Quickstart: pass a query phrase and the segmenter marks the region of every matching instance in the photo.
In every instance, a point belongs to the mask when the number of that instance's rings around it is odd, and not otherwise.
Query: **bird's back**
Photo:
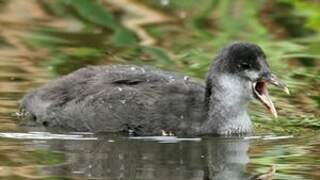
[[[114,65],[112,66],[96,66],[83,68],[71,74],[56,80],[50,82],[44,86],[28,93],[22,100],[21,107],[31,114],[35,121],[46,126],[68,128],[78,131],[109,132],[127,131],[142,135],[159,134],[161,130],[170,131],[177,133],[185,131],[196,121],[201,121],[203,114],[204,98],[205,86],[192,80],[185,76],[156,69],[149,67],[142,67],[131,65]]]

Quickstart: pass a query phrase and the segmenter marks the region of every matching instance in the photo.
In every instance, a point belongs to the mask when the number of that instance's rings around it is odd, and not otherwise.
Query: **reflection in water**
[[[110,179],[166,179],[179,180],[194,179],[246,179],[248,178],[245,172],[246,165],[249,161],[247,153],[249,146],[249,141],[235,138],[206,138],[197,143],[186,142],[172,143],[156,143],[152,141],[136,140],[128,140],[127,138],[111,137],[105,137],[97,141],[50,141],[50,149],[66,152],[67,161],[64,165],[47,168],[50,175],[61,176],[74,176]]]
[[[221,138],[223,139],[218,139],[214,141],[208,141],[205,148],[204,148],[207,152],[207,156],[205,165],[207,166],[208,175],[209,179],[248,179],[245,174],[245,169],[246,165],[249,161],[249,156],[248,158],[247,152],[249,148],[249,141],[241,139],[227,139]]]

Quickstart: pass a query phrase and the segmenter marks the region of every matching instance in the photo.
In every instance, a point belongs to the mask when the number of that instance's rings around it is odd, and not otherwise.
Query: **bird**
[[[179,136],[191,136],[214,135],[222,136],[247,134],[252,132],[252,124],[247,108],[250,101],[257,99],[277,118],[277,112],[267,90],[267,84],[272,84],[280,88],[289,94],[286,84],[273,74],[267,62],[267,58],[261,47],[256,44],[245,42],[233,42],[220,50],[209,67],[206,80],[202,82],[179,73],[171,72],[149,66],[127,65],[102,65],[85,67],[67,75],[52,81],[27,93],[22,99],[19,108],[27,121],[34,122],[35,126],[50,128],[57,128],[69,131],[78,131],[98,133],[123,133],[135,136],[149,136],[167,134]]]

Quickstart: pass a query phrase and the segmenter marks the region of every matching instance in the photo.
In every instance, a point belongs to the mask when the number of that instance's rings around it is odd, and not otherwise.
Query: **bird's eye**
[[[251,67],[251,65],[246,63],[242,63],[241,62],[240,67],[245,70],[247,69],[250,69]]]

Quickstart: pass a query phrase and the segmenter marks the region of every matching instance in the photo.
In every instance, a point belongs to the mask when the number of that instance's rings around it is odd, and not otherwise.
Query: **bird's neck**
[[[206,103],[207,117],[202,124],[200,129],[201,133],[206,134],[213,134],[226,135],[244,133],[250,132],[251,128],[251,122],[249,116],[247,112],[247,105],[252,95],[251,88],[249,82],[243,81],[236,76],[228,74],[219,74],[208,78],[207,84],[206,95],[205,99]]]

